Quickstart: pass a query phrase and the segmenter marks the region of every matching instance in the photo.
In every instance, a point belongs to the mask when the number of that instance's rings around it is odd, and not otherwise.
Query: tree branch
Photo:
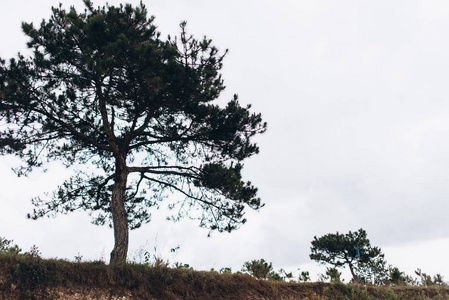
[[[104,128],[105,132],[110,148],[111,146],[112,152],[116,155],[120,154],[119,153],[119,149],[116,143],[116,138],[109,123],[108,117],[107,113],[106,102],[102,93],[101,88],[101,84],[98,82],[96,82],[96,96],[98,97],[100,110]]]
[[[174,185],[170,183],[158,180],[158,179],[147,177],[149,176],[143,175],[142,175],[145,179],[164,185],[177,191],[189,198],[195,200],[196,200],[208,205],[217,209],[220,210],[220,208],[212,203],[208,201],[201,198],[199,198],[188,193]]]
[[[95,140],[82,133],[78,131],[72,126],[61,120],[55,117],[51,114],[50,113],[40,109],[34,108],[31,109],[35,111],[46,116],[46,117],[59,124],[72,133],[73,135],[78,137],[88,142],[98,148],[107,151],[111,153],[112,149],[103,145],[99,143]]]
[[[162,166],[160,167],[128,167],[128,172],[131,173],[143,173],[141,174],[147,173],[163,175],[173,175],[185,177],[189,178],[200,179],[199,174],[196,172],[191,168],[172,166],[166,167]],[[187,172],[167,170],[167,168],[170,169],[177,169],[182,170]]]

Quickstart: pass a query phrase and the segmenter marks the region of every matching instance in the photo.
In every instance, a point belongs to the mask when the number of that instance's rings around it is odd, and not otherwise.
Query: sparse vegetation
[[[26,254],[17,255],[0,253],[0,299],[82,299],[127,299],[449,299],[449,288],[440,286],[424,287],[410,287],[401,285],[385,287],[355,284],[331,283],[318,282],[312,283],[299,283],[257,279],[247,274],[226,272],[221,273],[214,271],[196,271],[190,268],[170,268],[167,263],[157,261],[148,265],[132,263],[120,265],[107,265],[102,262],[70,262],[62,260],[46,260]]]
[[[271,263],[266,262],[263,258],[259,260],[254,260],[247,262],[245,262],[242,271],[258,279],[268,279],[269,275],[273,270],[272,263]]]
[[[13,240],[9,240],[5,238],[1,237],[0,238],[0,253],[13,254],[18,254],[22,251],[21,250],[18,245],[14,244],[13,245]]]
[[[299,273],[298,281],[301,282],[307,282],[311,281],[310,275],[308,271],[301,271],[300,275]]]
[[[19,247],[10,240],[0,237],[0,299],[420,299],[449,299],[449,288],[443,285],[443,278],[438,274],[432,277],[418,269],[416,273],[422,281],[413,281],[414,286],[408,286],[406,281],[407,275],[395,268],[390,271],[391,282],[385,286],[354,284],[343,284],[340,280],[341,273],[335,268],[328,268],[326,273],[331,282],[305,282],[310,280],[309,272],[302,270],[296,283],[292,280],[293,274],[282,269],[277,272],[273,272],[273,264],[263,259],[245,262],[243,269],[252,274],[232,273],[231,268],[223,268],[218,271],[195,271],[188,264],[170,263],[155,255],[145,251],[143,263],[129,263],[121,265],[106,265],[103,261],[85,262],[81,261],[82,255],[78,253],[74,262],[54,259],[42,259],[41,253],[35,245],[29,251],[22,253]]]
[[[328,275],[330,279],[330,282],[334,282],[334,283],[338,282],[342,282],[340,276],[341,276],[341,272],[339,272],[337,268],[333,267],[331,268],[327,268],[326,273],[327,277]]]

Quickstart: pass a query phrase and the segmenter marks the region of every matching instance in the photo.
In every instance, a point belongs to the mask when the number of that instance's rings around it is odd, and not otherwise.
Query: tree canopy
[[[28,217],[32,219],[80,210],[89,211],[95,224],[110,224],[114,229],[115,245],[111,255],[111,263],[123,262],[126,258],[128,246],[128,230],[137,228],[150,221],[150,209],[172,193],[182,195],[168,199],[170,208],[179,207],[170,218],[177,219],[184,216],[200,219],[200,226],[219,231],[232,231],[245,222],[244,208],[260,209],[263,205],[257,195],[257,188],[242,179],[243,160],[259,152],[258,146],[250,141],[252,137],[267,130],[260,114],[250,113],[250,105],[242,108],[236,95],[224,105],[216,103],[225,87],[220,72],[227,50],[221,53],[208,38],[197,39],[187,34],[185,22],[181,23],[179,36],[162,39],[144,5],[134,7],[130,5],[94,7],[90,0],[84,0],[86,8],[81,14],[73,6],[67,11],[60,6],[52,9],[52,16],[36,27],[31,23],[22,23],[22,29],[29,38],[28,46],[34,53],[29,57],[20,54],[7,62],[0,58],[0,118],[5,125],[0,128],[0,153],[18,155],[25,163],[15,170],[20,175],[26,175],[35,168],[43,168],[47,162],[57,160],[74,169],[76,173],[47,197],[37,197],[32,200],[36,208]]]
[[[388,280],[388,270],[384,256],[379,247],[372,247],[368,238],[365,230],[361,229],[355,232],[350,231],[346,234],[341,234],[337,232],[336,234],[327,234],[318,238],[315,236],[312,243],[310,258],[322,264],[330,264],[336,267],[343,267],[348,266],[354,282],[370,282],[379,283]]]
[[[263,259],[249,261],[245,262],[242,268],[242,272],[244,272],[258,279],[265,279],[277,281],[283,281],[293,278],[292,272],[287,273],[284,269],[281,269],[277,272],[273,270],[272,263],[266,261],[262,258]],[[308,272],[302,272],[302,275],[306,274],[308,277]],[[301,276],[299,278],[301,282]]]
[[[262,258],[262,259],[258,260],[254,260],[245,262],[243,266],[242,271],[247,273],[256,278],[261,279],[265,279],[269,278],[270,273],[274,272],[273,271],[273,267],[271,262],[269,263]]]

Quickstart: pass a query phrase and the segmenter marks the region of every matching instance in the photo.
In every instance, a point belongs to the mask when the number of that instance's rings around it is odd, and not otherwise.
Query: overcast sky
[[[372,1],[230,0],[226,1],[174,0],[143,0],[163,36],[179,34],[179,22],[187,19],[189,32],[198,37],[206,35],[221,49],[230,51],[224,63],[223,75],[227,88],[220,100],[229,101],[236,92],[243,104],[252,104],[253,112],[261,112],[269,130],[257,138],[262,152],[245,162],[245,179],[253,182],[266,206],[258,212],[247,211],[248,223],[234,233],[214,233],[207,239],[207,230],[198,228],[198,222],[189,220],[173,223],[166,221],[163,209],[154,212],[153,221],[130,234],[130,257],[145,249],[166,259],[188,263],[198,269],[229,267],[239,271],[245,261],[262,258],[272,262],[275,268],[310,270],[313,279],[325,270],[309,259],[310,243],[314,236],[365,229],[372,244],[381,247],[389,263],[411,275],[418,268],[433,275],[440,272],[449,281],[449,218],[449,1],[378,0]],[[108,259],[113,245],[113,232],[108,228],[91,225],[87,212],[34,221],[26,220],[26,213],[32,210],[30,198],[52,190],[70,174],[58,164],[51,164],[45,174],[35,172],[28,178],[17,178],[9,168],[19,163],[14,157],[2,157],[0,161],[1,188],[0,193],[0,236],[12,239],[26,251],[35,243],[45,256],[72,259],[79,253],[86,259]],[[18,0],[0,2],[0,55],[3,59],[15,56],[18,51],[25,52],[26,38],[19,27],[22,21],[38,23],[51,15],[50,7],[61,2],[49,0]],[[83,10],[82,0],[64,1],[63,7],[73,6]],[[172,254],[169,250],[179,245],[178,253]],[[94,0],[95,7],[105,3]]]

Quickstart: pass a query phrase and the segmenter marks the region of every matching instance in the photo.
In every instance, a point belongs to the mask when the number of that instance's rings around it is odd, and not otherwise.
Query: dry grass
[[[164,263],[155,264],[151,266],[139,264],[129,264],[118,266],[109,266],[99,262],[93,262],[73,263],[62,260],[43,260],[39,258],[22,255],[6,255],[0,254],[0,299],[449,299],[449,289],[441,287],[426,288],[412,287],[376,287],[356,285],[321,283],[290,283],[262,280],[258,280],[246,274],[221,274],[214,272],[195,271],[188,268],[170,268]]]

